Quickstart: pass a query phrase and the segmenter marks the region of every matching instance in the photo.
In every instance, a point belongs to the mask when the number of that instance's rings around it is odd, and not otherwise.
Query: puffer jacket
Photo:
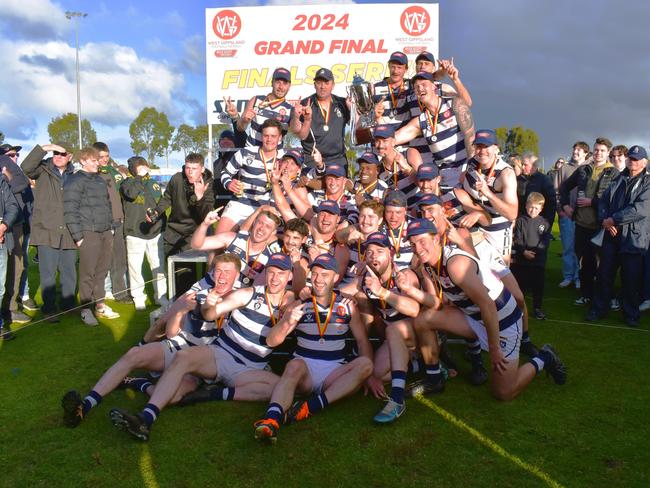
[[[64,215],[66,224],[73,238],[77,242],[82,239],[84,231],[101,232],[111,230],[113,221],[108,185],[102,176],[98,173],[89,173],[81,170],[69,177],[64,186]]]

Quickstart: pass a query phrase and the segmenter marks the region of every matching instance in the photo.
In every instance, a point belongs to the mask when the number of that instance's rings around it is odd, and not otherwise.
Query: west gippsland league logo
[[[241,29],[241,19],[239,15],[232,10],[226,9],[218,12],[215,16],[212,24],[214,33],[220,38],[226,40],[232,39],[238,35]]]
[[[427,32],[430,26],[430,17],[427,11],[423,8],[419,6],[410,6],[402,12],[400,19],[400,23],[401,27],[405,33],[411,36],[419,36]]]

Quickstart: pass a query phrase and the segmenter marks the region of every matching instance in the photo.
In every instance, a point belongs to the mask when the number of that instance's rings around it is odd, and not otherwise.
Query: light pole
[[[82,141],[81,118],[80,86],[79,52],[79,46],[78,27],[77,18],[81,17],[84,18],[89,14],[80,12],[66,11],[65,15],[67,19],[74,19],[76,46],[76,74],[77,96],[77,104],[78,126],[78,135],[79,149],[82,149]]]

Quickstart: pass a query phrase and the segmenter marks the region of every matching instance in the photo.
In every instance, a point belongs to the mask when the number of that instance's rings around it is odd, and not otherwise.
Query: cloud
[[[193,73],[202,75],[205,74],[205,64],[206,60],[205,55],[205,36],[202,34],[197,34],[188,38],[183,41],[183,48],[181,62],[182,69],[186,69]]]
[[[36,134],[37,126],[37,121],[32,115],[28,115],[23,111],[11,106],[4,102],[0,102],[0,131],[4,133],[6,138],[25,140],[33,138]]]
[[[80,50],[82,118],[87,118],[93,123],[101,123],[109,126],[129,124],[145,106],[155,106],[158,110],[167,111],[175,110],[172,93],[183,85],[183,76],[164,63],[153,61],[139,56],[133,48],[109,43],[87,43]],[[76,111],[75,49],[62,42],[53,41],[42,43],[5,41],[0,41],[0,52],[5,53],[3,75],[0,79],[0,94],[12,94],[10,99],[0,101],[11,106],[13,112],[27,113],[39,119],[50,119],[63,113]]]
[[[13,34],[17,37],[31,39],[52,39],[63,38],[72,28],[71,22],[65,18],[65,12],[57,5],[48,0],[3,0],[0,15],[0,23],[4,32]]]

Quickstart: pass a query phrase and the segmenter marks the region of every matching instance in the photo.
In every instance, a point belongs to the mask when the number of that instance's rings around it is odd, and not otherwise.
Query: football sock
[[[267,410],[266,418],[274,420],[279,424],[281,424],[284,416],[284,411],[281,405],[277,403],[270,403]]]
[[[442,371],[441,373],[440,363],[434,363],[436,364],[427,365],[425,366],[426,380],[433,383],[437,383],[442,380]]]
[[[552,355],[547,351],[541,350],[538,354],[529,361],[535,368],[537,375],[544,369],[546,363],[552,361]]]
[[[521,341],[522,343],[526,343],[530,342],[530,338],[528,332],[529,331],[524,331],[522,335],[522,339]]]
[[[210,390],[210,399],[216,401],[232,401],[234,398],[235,388],[220,386]]]
[[[86,397],[82,400],[82,407],[84,416],[93,408],[101,402],[103,397],[95,391],[91,390]]]
[[[395,370],[391,372],[391,391],[390,398],[394,401],[399,404],[404,404],[404,393],[406,381],[406,371],[401,371]]]
[[[127,386],[135,390],[145,393],[148,387],[154,384],[147,378],[138,377],[140,378],[133,378]]]
[[[157,418],[160,413],[159,408],[153,404],[149,403],[145,405],[145,406],[142,412],[141,411],[141,416],[146,424],[150,427]]]
[[[321,393],[316,395],[312,395],[307,401],[307,405],[311,414],[315,413],[327,407],[329,403],[325,393]]]
[[[481,351],[480,342],[477,340],[466,340],[466,344],[468,352],[471,356],[473,356],[480,355]]]

